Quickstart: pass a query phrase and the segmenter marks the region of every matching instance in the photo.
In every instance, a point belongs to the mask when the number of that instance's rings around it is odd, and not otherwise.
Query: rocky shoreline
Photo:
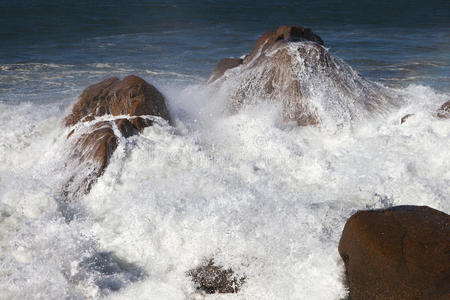
[[[322,111],[329,108],[308,101],[314,87],[314,80],[319,77],[330,86],[330,90],[340,93],[342,102],[332,104],[348,118],[353,118],[355,107],[366,116],[389,109],[399,100],[386,89],[357,75],[341,60],[330,55],[323,45],[323,40],[310,29],[297,26],[282,26],[276,30],[265,33],[258,40],[252,52],[240,58],[227,58],[219,61],[207,84],[218,89],[235,84],[229,95],[230,111],[236,111],[255,99],[267,99],[282,102],[283,118],[287,123],[293,121],[302,126],[320,126],[323,120]],[[444,213],[425,206],[398,206],[380,210],[358,211],[347,220],[339,245],[339,252],[345,265],[350,299],[450,299],[450,216]],[[66,117],[65,126],[71,128],[66,140],[73,148],[70,157],[72,164],[87,166],[90,172],[86,174],[74,169],[73,175],[62,188],[61,194],[66,202],[70,202],[89,192],[92,186],[105,170],[120,140],[140,133],[157,119],[173,124],[164,96],[152,85],[140,78],[132,75],[121,80],[114,77],[88,87],[74,106],[71,114]],[[198,268],[185,271],[199,291],[210,293],[236,293],[247,281],[245,274],[234,274],[233,270],[214,263],[214,258],[209,258]],[[450,119],[450,101],[437,108],[436,117],[443,119]],[[401,119],[402,124],[414,114],[409,114]]]

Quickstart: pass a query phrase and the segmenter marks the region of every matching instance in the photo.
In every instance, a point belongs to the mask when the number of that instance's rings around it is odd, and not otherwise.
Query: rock
[[[115,77],[110,78],[89,87],[83,91],[78,102],[74,106],[70,115],[66,117],[65,122],[66,126],[71,126],[80,121],[88,121],[93,119],[98,116],[109,114],[114,116],[121,115],[139,116],[146,115],[159,116],[169,121],[170,119],[163,95],[153,86],[137,76],[130,75],[121,80]]]
[[[258,40],[252,52],[245,59],[245,63],[249,62],[254,58],[279,41],[289,41],[293,42],[300,41],[311,41],[323,45],[324,43],[320,36],[314,34],[310,28],[305,28],[298,26],[290,26],[282,25],[277,30],[264,33]]]
[[[446,119],[450,118],[450,100],[446,102],[438,109],[437,116],[442,119]]]
[[[214,260],[210,259],[205,261],[204,264],[186,273],[192,280],[196,286],[198,291],[203,291],[208,294],[221,293],[237,293],[245,282],[245,277],[235,275],[231,269],[225,269],[219,265],[215,265]]]
[[[345,264],[346,272],[351,299],[450,299],[450,216],[444,213],[426,206],[399,206],[391,208],[369,211],[359,211],[348,220],[343,231],[339,246],[339,252]]]
[[[63,189],[63,193],[67,199],[72,199],[89,192],[92,186],[96,181],[104,172],[109,163],[110,159],[118,144],[118,136],[114,133],[113,126],[114,122],[122,136],[126,138],[137,133],[138,129],[127,119],[122,118],[111,121],[100,121],[88,127],[86,132],[78,136],[73,140],[71,139],[73,132],[69,133],[68,139],[73,143],[73,148],[70,155],[71,160],[75,162],[78,168],[65,185]]]
[[[261,101],[281,104],[283,121],[293,121],[301,125],[316,125],[321,123],[325,120],[332,120],[337,124],[348,123],[359,120],[365,120],[374,114],[387,112],[396,102],[391,91],[382,86],[362,78],[343,61],[329,54],[321,38],[309,29],[296,26],[282,26],[276,30],[263,34],[258,40],[252,52],[244,58],[242,63],[230,60],[229,65],[222,63],[223,67],[219,68],[219,63],[209,81],[211,86],[220,90],[228,99],[229,108],[232,112],[236,112],[244,106]],[[227,76],[223,76],[224,72],[218,72],[226,69]]]
[[[136,128],[130,120],[126,119],[115,119],[114,122],[117,127],[117,128],[121,133],[123,137],[127,138],[138,133],[138,128]]]
[[[89,192],[93,184],[104,172],[117,145],[120,137],[127,138],[140,132],[146,127],[150,126],[154,123],[146,115],[159,116],[169,121],[171,121],[162,95],[157,89],[140,78],[135,76],[129,76],[121,80],[117,78],[110,78],[89,87],[82,93],[79,100],[74,106],[71,114],[65,118],[65,126],[72,126],[79,122],[85,122],[92,121],[97,117],[109,114],[114,116],[129,115],[127,118],[119,117],[109,121],[100,121],[71,131],[67,137],[73,146],[70,155],[71,161],[75,162],[73,174],[63,188],[63,194],[67,201]]]
[[[414,114],[407,114],[401,118],[401,123],[399,124],[404,124],[402,123],[406,122],[406,120],[410,117],[414,116]]]
[[[234,68],[242,64],[243,63],[243,59],[239,58],[224,58],[219,61],[214,69],[212,74],[208,82],[213,82],[217,79],[221,77],[228,69]]]

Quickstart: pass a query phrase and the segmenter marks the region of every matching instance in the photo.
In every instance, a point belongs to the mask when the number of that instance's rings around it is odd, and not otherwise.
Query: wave
[[[233,115],[225,112],[227,93],[212,94],[205,85],[192,85],[182,89],[167,85],[162,88],[168,99],[171,111],[177,121],[175,128],[162,123],[146,128],[142,134],[121,140],[104,174],[89,194],[70,206],[76,218],[67,224],[58,206],[59,188],[64,183],[67,129],[60,124],[65,111],[56,105],[24,103],[15,105],[0,102],[0,260],[0,298],[34,298],[189,299],[195,292],[185,273],[212,255],[217,262],[247,276],[247,281],[238,295],[228,295],[226,299],[339,299],[347,294],[342,281],[343,269],[336,247],[345,221],[356,209],[408,204],[427,205],[448,213],[450,189],[450,123],[433,117],[434,110],[450,96],[427,87],[414,85],[393,91],[405,99],[400,106],[350,127],[299,127],[282,121],[282,105],[269,101],[249,104]],[[400,126],[399,119],[408,112],[416,114]]]

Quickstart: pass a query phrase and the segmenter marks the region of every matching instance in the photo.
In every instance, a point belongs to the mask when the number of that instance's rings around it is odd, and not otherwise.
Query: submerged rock
[[[224,58],[219,61],[215,67],[211,76],[208,82],[213,82],[217,79],[219,78],[229,69],[235,68],[243,63],[243,59],[241,58]]]
[[[273,45],[279,41],[288,41],[292,42],[301,41],[311,41],[321,45],[325,44],[319,35],[314,34],[310,28],[305,28],[298,26],[289,26],[283,25],[276,30],[267,32],[260,36],[253,50],[245,59],[245,63],[249,62],[257,56],[258,56]]]
[[[164,98],[157,89],[140,78],[135,76],[129,76],[121,80],[117,78],[110,78],[89,87],[82,93],[79,100],[74,106],[71,114],[65,118],[65,126],[73,126],[80,122],[89,122],[100,116],[107,115],[119,116],[128,115],[129,117],[112,118],[112,120],[95,122],[91,125],[83,126],[73,129],[67,137],[73,146],[70,156],[75,165],[74,174],[63,187],[63,194],[67,200],[88,192],[94,182],[102,175],[109,162],[111,156],[117,147],[119,138],[127,138],[140,132],[146,127],[150,126],[154,123],[149,117],[149,115],[163,118],[170,122],[169,115]]]
[[[120,258],[112,252],[99,251],[93,253],[89,256],[84,257],[78,264],[78,266],[73,265],[71,270],[65,274],[68,279],[72,284],[84,286],[92,284],[98,287],[101,296],[106,296],[123,288],[133,283],[144,279],[147,275],[144,269],[132,263],[130,263]]]
[[[438,109],[437,116],[442,119],[449,119],[450,117],[450,100],[446,102]]]
[[[197,290],[202,291],[208,294],[221,293],[237,293],[245,282],[245,277],[241,276],[237,276],[231,269],[226,269],[222,266],[215,264],[213,258],[204,262],[204,264],[186,273],[192,280],[196,284]]]
[[[400,124],[401,124],[405,123],[407,119],[415,115],[413,114],[408,114],[404,115],[401,119]]]
[[[438,118],[443,119],[449,119],[450,117],[450,101],[446,101],[437,111],[436,114]],[[407,114],[401,118],[401,124],[402,124],[410,117],[414,116],[414,114]]]
[[[209,81],[213,86],[222,90],[228,97],[231,110],[236,111],[246,104],[251,104],[261,100],[270,102],[281,103],[283,110],[283,120],[288,121],[295,121],[300,125],[313,125],[321,123],[322,119],[331,117],[336,124],[356,120],[362,120],[375,113],[380,113],[388,110],[395,102],[389,90],[360,76],[347,65],[344,61],[329,54],[321,38],[309,29],[296,26],[282,26],[276,30],[266,33],[261,36],[252,52],[244,58],[242,63],[238,63],[229,59],[230,64],[220,61]]]
[[[391,208],[369,211],[359,211],[348,220],[343,231],[339,246],[339,252],[345,264],[347,277],[351,299],[450,299],[450,216],[444,213],[426,206],[399,206]]]

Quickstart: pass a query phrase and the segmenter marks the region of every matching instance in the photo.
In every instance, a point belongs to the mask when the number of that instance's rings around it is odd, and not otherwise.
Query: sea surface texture
[[[450,121],[436,118],[436,109],[450,98],[450,1],[324,1],[25,1],[0,1],[0,299],[214,299],[343,299],[347,293],[343,280],[344,267],[336,248],[345,222],[355,210],[408,204],[429,206],[450,213]],[[218,60],[225,57],[237,57],[250,52],[261,34],[281,25],[299,25],[312,28],[324,41],[329,53],[344,60],[360,75],[384,86],[403,99],[401,104],[371,118],[355,117],[342,126],[332,126],[338,113],[330,112],[324,126],[303,127],[283,122],[278,105],[260,101],[233,114],[224,111],[225,97],[212,91],[205,83]],[[87,195],[63,208],[60,189],[66,177],[67,135],[70,129],[63,126],[63,120],[85,87],[111,76],[123,77],[131,74],[138,75],[156,86],[165,95],[175,126],[162,123],[146,128],[142,134],[121,140],[105,172]],[[196,295],[195,287],[186,272],[212,257],[219,264],[245,277],[246,281],[238,295]],[[317,94],[336,104],[339,98],[317,83]],[[411,113],[415,114],[400,126],[400,118]],[[69,211],[74,220],[68,222],[62,211]]]

